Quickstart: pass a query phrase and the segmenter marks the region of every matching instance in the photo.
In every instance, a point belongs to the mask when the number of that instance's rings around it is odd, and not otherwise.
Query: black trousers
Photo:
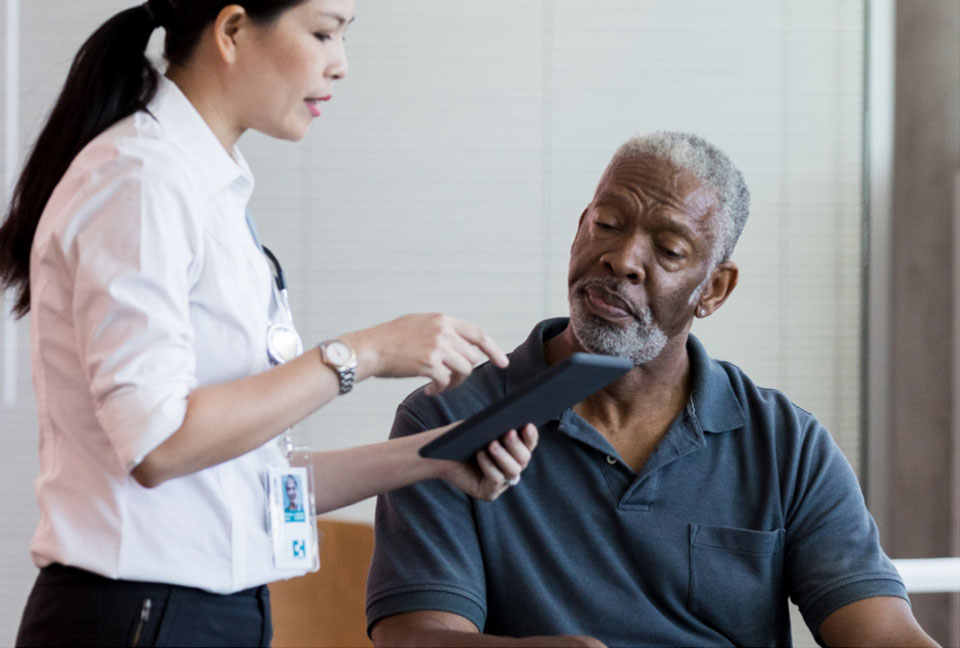
[[[166,584],[109,579],[80,569],[55,564],[41,569],[27,601],[16,641],[16,646],[269,646],[272,635],[269,595],[266,585],[228,595],[218,595],[194,588]]]

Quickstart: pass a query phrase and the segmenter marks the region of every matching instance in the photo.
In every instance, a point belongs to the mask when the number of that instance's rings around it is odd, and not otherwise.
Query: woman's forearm
[[[131,473],[144,486],[153,487],[173,478],[198,471],[245,454],[262,445],[337,396],[339,389],[338,375],[323,362],[319,349],[311,348],[298,358],[265,372],[226,383],[197,388],[189,396],[185,418],[180,428],[145,458]]]
[[[321,351],[315,347],[291,361],[262,373],[222,384],[200,387],[189,395],[184,421],[178,430],[149,454],[131,473],[144,486],[153,487],[173,478],[198,471],[250,452],[300,421],[339,394],[339,377],[333,369],[324,363]],[[370,328],[341,335],[339,339],[354,349],[358,363],[355,369],[355,383],[372,376],[402,377],[425,376],[434,382],[429,387],[441,389],[458,384],[469,375],[474,365],[489,356],[501,368],[509,363],[506,356],[481,330],[469,324],[442,314],[407,315]]]
[[[421,458],[417,451],[423,445],[441,433],[444,429],[438,429],[373,444],[339,450],[312,453],[311,458],[313,466],[316,508],[318,515],[390,490],[403,487],[422,480],[441,477],[445,461]]]

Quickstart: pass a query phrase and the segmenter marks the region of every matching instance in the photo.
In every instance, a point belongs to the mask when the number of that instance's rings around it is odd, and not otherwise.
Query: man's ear
[[[738,266],[732,261],[728,260],[717,265],[713,272],[698,301],[695,305],[695,315],[702,318],[708,316],[719,309],[733,291],[738,283],[739,271]]]
[[[244,8],[240,5],[232,4],[224,7],[218,14],[213,26],[214,36],[218,52],[222,60],[229,65],[237,60],[237,39],[239,34],[249,23],[249,19]]]

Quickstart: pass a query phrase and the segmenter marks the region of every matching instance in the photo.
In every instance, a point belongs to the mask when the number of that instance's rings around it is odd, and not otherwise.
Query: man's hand
[[[476,466],[472,463],[443,460],[442,478],[451,484],[473,497],[490,501],[498,497],[510,487],[518,483],[522,472],[527,466],[538,441],[538,432],[535,426],[528,424],[522,430],[520,434],[515,430],[511,430],[500,439],[491,442],[476,454]],[[456,426],[452,425],[443,429],[449,429]]]

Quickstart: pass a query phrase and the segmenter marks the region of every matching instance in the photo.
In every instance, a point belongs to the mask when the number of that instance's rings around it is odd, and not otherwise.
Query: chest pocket
[[[689,610],[735,643],[741,645],[768,645],[776,642],[778,632],[788,620],[783,579],[783,558],[784,530],[760,531],[739,528],[690,524],[690,588],[688,604]]]

